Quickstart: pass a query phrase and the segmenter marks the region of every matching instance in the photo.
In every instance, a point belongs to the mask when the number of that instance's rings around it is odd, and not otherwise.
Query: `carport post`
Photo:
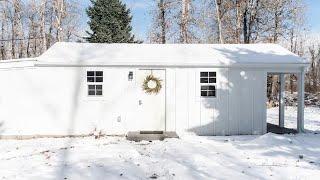
[[[284,118],[285,102],[285,74],[281,73],[279,75],[280,84],[279,97],[279,127],[284,127]]]
[[[304,88],[304,74],[305,76],[304,68],[302,68],[300,72],[298,74],[298,103],[297,120],[297,129],[299,133],[305,132],[304,131],[304,95],[305,97]]]

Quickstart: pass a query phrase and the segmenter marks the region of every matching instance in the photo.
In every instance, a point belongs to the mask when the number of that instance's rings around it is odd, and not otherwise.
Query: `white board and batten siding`
[[[268,72],[301,72],[308,63],[304,62],[301,58],[278,45],[270,44],[237,45],[187,44],[154,45],[148,44],[99,44],[77,43],[57,43],[40,57],[32,59],[5,61],[0,61],[0,81],[2,85],[0,89],[0,135],[76,135],[89,134],[97,130],[109,135],[124,134],[129,131],[150,130],[158,130],[184,132],[193,132],[199,135],[220,135],[261,134],[266,133],[266,84]],[[216,82],[209,86],[215,85],[216,97],[202,97],[201,90],[200,72],[215,72]],[[143,81],[148,74],[153,74],[162,80],[162,90],[157,94],[147,95],[142,88]],[[87,71],[103,71],[103,82],[87,82]],[[99,91],[103,96],[89,96],[89,85]],[[133,80],[128,79],[129,72],[133,72]]]
[[[168,96],[167,109],[167,126],[168,130],[181,131],[190,131],[200,135],[224,135],[247,134],[262,134],[266,132],[266,73],[262,71],[231,70],[227,68],[214,68],[190,69],[187,68],[183,69],[173,69],[167,70],[167,77],[172,77],[167,80],[167,92]],[[210,98],[200,96],[200,72],[205,72],[212,71],[217,72],[216,97]]]
[[[125,68],[67,67],[36,67],[32,68],[9,70],[0,70],[0,81],[4,84],[8,84],[0,89],[1,96],[0,101],[1,112],[0,119],[3,123],[3,135],[55,135],[84,134],[91,133],[95,129],[100,130],[107,134],[124,134],[129,131],[138,130],[152,130],[183,131],[194,132],[201,135],[262,134],[265,130],[265,112],[265,73],[261,72],[246,71],[245,77],[241,76],[241,70],[230,70],[226,68],[167,68],[160,70],[153,70],[154,75],[163,79],[163,90],[157,95],[146,95],[142,89],[142,80],[152,71],[138,68]],[[86,75],[87,71],[103,71],[103,97],[88,97]],[[202,72],[216,72],[216,98],[205,98],[200,96],[200,74]],[[131,70],[134,74],[134,81],[128,81],[128,74]],[[143,105],[138,105],[141,99]]]

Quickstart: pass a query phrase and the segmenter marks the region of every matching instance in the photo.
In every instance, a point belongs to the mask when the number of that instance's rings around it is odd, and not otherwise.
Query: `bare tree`
[[[237,20],[236,27],[236,43],[240,43],[241,41],[241,21],[242,15],[241,6],[242,0],[236,0],[236,22]]]
[[[216,15],[218,26],[218,38],[220,43],[222,44],[224,43],[224,39],[222,33],[223,35],[222,30],[222,12],[221,7],[222,9],[222,4],[221,0],[215,0],[216,10]]]
[[[46,12],[47,4],[47,0],[43,0],[41,3],[40,14],[40,26],[41,42],[41,52],[42,54],[45,50],[46,52],[47,47],[47,43],[46,30]]]
[[[309,93],[310,92],[315,93],[319,92],[320,87],[320,79],[319,81],[320,73],[320,46],[314,46],[314,45],[309,47],[309,51],[311,63],[311,65],[307,74],[307,79],[306,77],[307,82],[306,87]]]
[[[60,42],[61,40],[62,42],[62,35],[63,29],[62,22],[66,15],[65,2],[64,0],[54,0],[53,3],[53,7],[55,14],[55,21],[56,35],[56,41]]]
[[[175,18],[174,11],[176,7],[177,3],[173,0],[155,0],[155,6],[150,10],[150,14],[153,16],[151,29],[150,30],[148,37],[149,38],[151,43],[159,43],[164,44],[171,40],[173,36],[170,31],[172,30],[172,25],[174,24]]]
[[[75,34],[77,34],[78,20],[78,10],[77,2],[73,0],[30,0],[26,1],[22,0],[8,0],[4,1],[0,1],[1,35],[0,50],[1,59],[7,59],[29,57],[37,56],[42,53],[54,43],[58,41],[71,41],[75,40]]]
[[[160,14],[159,16],[161,27],[161,43],[164,44],[166,43],[166,26],[165,11],[165,7],[164,0],[160,0],[159,5]]]
[[[4,40],[2,39],[7,39],[8,29],[8,21],[7,12],[5,8],[2,8],[1,11],[1,39]],[[8,48],[5,41],[1,41],[1,59],[8,59],[7,54],[7,50]]]
[[[182,0],[181,6],[182,4],[181,20],[180,25],[181,41],[183,43],[189,43],[188,27],[190,20],[190,0]]]

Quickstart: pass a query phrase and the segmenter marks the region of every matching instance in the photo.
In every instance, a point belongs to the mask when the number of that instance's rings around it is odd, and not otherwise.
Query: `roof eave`
[[[194,64],[188,63],[190,64],[182,64],[160,63],[96,63],[98,62],[92,63],[78,63],[58,62],[60,63],[54,62],[39,62],[39,61],[35,63],[35,66],[42,67],[48,66],[63,67],[190,67],[196,68],[201,67],[215,67],[224,68],[241,67],[246,68],[244,67],[257,68],[267,68],[282,67],[286,67],[290,68],[295,67],[307,67],[311,64],[309,63],[304,63],[306,62],[298,63],[245,63],[223,64],[214,64],[210,63]]]

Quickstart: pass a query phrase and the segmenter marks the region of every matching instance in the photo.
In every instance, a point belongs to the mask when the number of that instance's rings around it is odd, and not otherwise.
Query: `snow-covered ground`
[[[320,133],[320,108],[318,107],[306,107],[305,110],[305,119],[304,121],[305,125],[305,129],[311,131],[315,131]],[[286,106],[285,109],[285,127],[289,128],[293,128],[296,129],[297,127],[297,108],[292,106]],[[279,111],[279,107],[274,107],[276,108],[271,108],[267,110],[267,120],[269,123],[276,124],[278,125],[278,121],[279,117],[278,118]]]
[[[202,137],[191,135],[184,135],[179,139],[168,139],[164,141],[142,142],[131,142],[122,137],[103,137],[97,140],[92,137],[82,138],[38,139],[28,140],[0,140],[0,179],[117,179],[198,179],[320,179],[320,134],[311,133],[295,135],[277,135],[269,133],[262,136],[237,136],[215,137]],[[311,123],[309,129],[318,130],[320,121],[318,112],[313,120],[310,112],[315,113],[320,111],[306,108],[307,123]],[[276,110],[268,110],[272,112]]]

